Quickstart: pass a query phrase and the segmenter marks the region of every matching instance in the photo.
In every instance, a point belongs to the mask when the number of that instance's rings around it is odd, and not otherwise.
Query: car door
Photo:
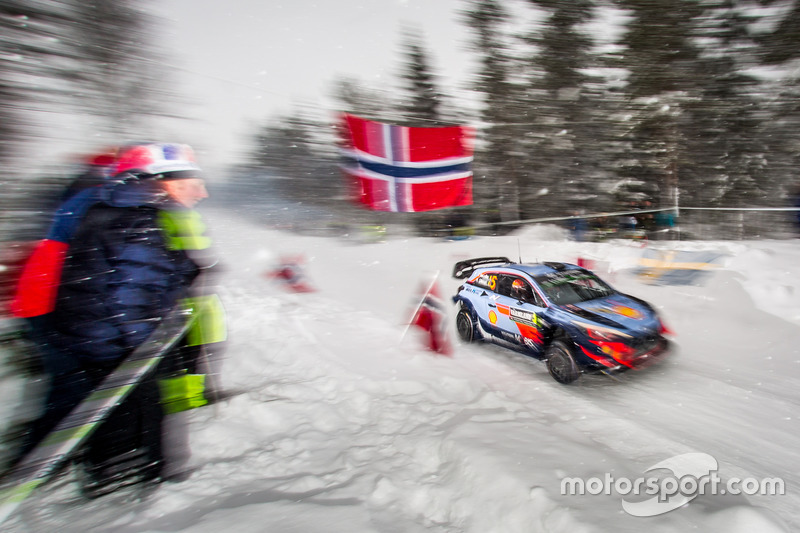
[[[542,355],[544,347],[546,323],[543,318],[546,307],[543,301],[527,279],[521,276],[509,274],[500,274],[497,281],[497,298],[495,302],[498,320],[497,325],[501,339],[506,342],[512,344],[517,348],[536,355]]]

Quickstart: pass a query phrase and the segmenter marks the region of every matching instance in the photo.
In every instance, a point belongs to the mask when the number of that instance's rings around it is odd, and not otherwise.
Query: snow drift
[[[800,465],[797,407],[800,400],[800,241],[651,243],[648,247],[716,251],[726,257],[702,286],[648,285],[632,273],[641,254],[641,242],[576,243],[553,227],[531,228],[514,235],[452,242],[389,236],[385,242],[357,245],[341,239],[296,236],[255,226],[226,211],[206,213],[226,266],[217,287],[228,312],[230,336],[220,379],[231,398],[188,413],[195,470],[183,483],[165,483],[146,494],[128,489],[90,502],[80,498],[69,473],[31,498],[6,525],[8,531],[52,531],[333,532],[593,532],[786,531],[798,528]],[[652,302],[675,333],[676,351],[660,365],[618,377],[585,376],[569,387],[554,383],[541,362],[488,345],[456,345],[452,358],[428,352],[415,330],[403,334],[419,281],[439,270],[443,296],[453,295],[459,282],[448,277],[454,263],[467,257],[518,254],[526,261],[591,259],[603,267],[598,273],[619,289]],[[634,517],[623,511],[619,494],[562,495],[563,478],[639,477],[658,461],[689,452],[703,452],[717,459],[721,478],[782,478],[787,489],[784,496],[701,495],[677,510],[651,517]],[[281,256],[302,254],[316,292],[292,294],[263,275]]]

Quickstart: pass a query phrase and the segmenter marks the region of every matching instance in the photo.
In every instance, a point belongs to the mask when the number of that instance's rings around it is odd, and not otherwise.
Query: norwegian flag
[[[419,327],[427,333],[427,347],[432,351],[445,355],[452,355],[452,346],[447,335],[446,322],[446,309],[444,301],[440,297],[437,283],[438,273],[422,294],[421,300],[410,321],[410,325]]]
[[[357,202],[372,210],[398,212],[420,212],[472,204],[472,173],[471,168],[474,132],[469,126],[430,127],[407,127],[381,123],[343,113],[344,154],[350,162],[344,169],[352,184],[354,196]]]

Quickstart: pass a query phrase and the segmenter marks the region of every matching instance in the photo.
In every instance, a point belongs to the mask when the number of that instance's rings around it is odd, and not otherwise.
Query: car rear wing
[[[452,274],[455,279],[463,279],[469,276],[477,266],[491,264],[501,264],[512,263],[507,257],[497,256],[499,257],[491,257],[475,258],[462,261],[456,263]]]

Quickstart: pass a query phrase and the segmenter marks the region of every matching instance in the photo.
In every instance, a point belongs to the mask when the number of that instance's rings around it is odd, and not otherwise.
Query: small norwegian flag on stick
[[[305,273],[304,260],[302,256],[282,257],[277,266],[272,270],[265,273],[264,275],[267,279],[274,280],[283,284],[283,286],[292,292],[302,293],[315,291],[314,287],[309,282]]]
[[[430,283],[424,286],[420,301],[412,315],[409,325],[418,327],[426,332],[427,347],[432,351],[445,355],[452,355],[452,346],[447,335],[446,322],[446,309],[443,301],[440,297],[437,282],[439,273],[437,272]]]

